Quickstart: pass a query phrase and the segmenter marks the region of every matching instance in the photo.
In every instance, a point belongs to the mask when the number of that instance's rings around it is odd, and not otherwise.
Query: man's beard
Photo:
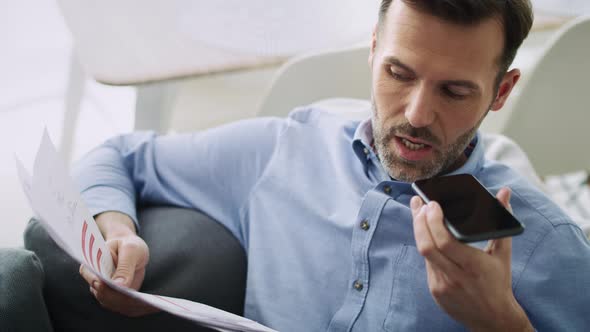
[[[461,165],[455,165],[463,154],[467,146],[474,137],[481,122],[485,118],[485,114],[479,122],[472,128],[462,135],[453,143],[446,147],[441,147],[439,139],[427,128],[414,128],[407,122],[398,125],[394,125],[387,128],[383,128],[383,123],[378,114],[374,100],[373,107],[372,125],[374,144],[381,163],[386,172],[394,179],[406,182],[413,182],[417,180],[430,178],[434,176],[452,171],[453,166],[458,167]],[[397,155],[393,146],[393,141],[395,136],[404,135],[421,139],[432,144],[433,159],[425,161],[412,161],[406,160]]]

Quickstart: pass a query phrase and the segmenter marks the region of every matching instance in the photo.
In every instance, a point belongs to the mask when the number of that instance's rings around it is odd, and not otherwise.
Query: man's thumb
[[[137,258],[133,255],[125,251],[124,246],[121,248],[119,248],[118,259],[116,270],[112,278],[114,282],[122,286],[130,287],[133,280],[135,271],[137,264]]]
[[[495,255],[501,255],[508,264],[510,263],[510,260],[512,248],[512,240],[509,236],[505,238],[496,239],[489,241],[487,251]],[[511,191],[508,187],[504,187],[497,193],[496,197],[505,208],[512,214],[512,209],[510,203]]]
[[[507,187],[503,187],[497,194],[496,197],[505,208],[512,213],[512,209],[510,203],[511,194],[511,190]]]

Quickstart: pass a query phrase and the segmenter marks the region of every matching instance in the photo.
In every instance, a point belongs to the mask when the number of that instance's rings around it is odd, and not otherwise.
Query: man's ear
[[[497,111],[501,109],[504,105],[506,101],[512,90],[519,80],[521,75],[520,70],[518,69],[512,69],[506,73],[502,79],[498,88],[497,96],[492,104],[491,109],[493,111]]]
[[[376,49],[377,43],[377,29],[378,29],[377,25],[376,25],[373,30],[370,48],[370,54],[369,52],[368,63],[371,68],[372,66],[373,60]]]

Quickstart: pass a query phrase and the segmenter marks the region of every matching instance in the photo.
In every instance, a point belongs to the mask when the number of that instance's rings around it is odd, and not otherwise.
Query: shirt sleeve
[[[260,118],[241,121],[196,133],[159,136],[152,132],[140,132],[113,138],[91,152],[74,166],[73,175],[86,202],[93,215],[107,211],[118,211],[129,215],[137,225],[136,205],[170,205],[198,209],[223,224],[243,243],[240,210],[269,163],[278,145],[279,137],[287,125],[286,120],[275,118]]]
[[[571,224],[562,224],[549,231],[534,251],[525,268],[522,279],[516,284],[515,296],[524,308],[532,323],[538,331],[585,331],[590,325],[590,317],[587,312],[590,307],[590,297],[587,292],[590,287],[590,244],[579,228]]]

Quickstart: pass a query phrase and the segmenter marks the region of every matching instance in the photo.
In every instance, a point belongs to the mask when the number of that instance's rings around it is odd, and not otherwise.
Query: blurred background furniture
[[[322,99],[342,97],[370,100],[371,94],[371,77],[368,63],[369,49],[368,45],[363,45],[302,55],[287,62],[277,71],[263,100],[258,109],[257,116],[284,116],[295,107],[312,103]]]
[[[526,152],[540,175],[559,174],[571,171],[590,168],[590,154],[588,150],[590,102],[590,89],[588,83],[590,75],[590,16],[579,18],[566,24],[550,40],[530,73],[525,77],[520,90],[513,101],[511,114],[500,131],[515,140]]]
[[[162,132],[169,129],[174,105],[180,89],[178,79],[190,77],[206,81],[192,91],[191,106],[202,112],[211,112],[211,103],[198,104],[199,99],[214,99],[215,112],[224,112],[224,108],[239,109],[244,117],[252,116],[273,70],[291,56],[324,48],[340,47],[368,40],[377,14],[378,0],[333,0],[300,2],[252,0],[246,4],[238,0],[214,1],[198,0],[146,1],[134,0],[107,0],[98,2],[71,0],[58,0],[63,16],[73,36],[75,49],[73,55],[65,122],[71,123],[64,127],[62,142],[71,141],[77,119],[84,72],[105,85],[137,85],[137,92],[135,129],[149,129]],[[245,89],[231,89],[236,85],[232,80],[235,71],[238,84],[244,84]],[[68,158],[71,142],[61,146],[62,151]],[[216,94],[205,86],[210,83],[218,88]],[[227,79],[219,78],[222,73]]]

